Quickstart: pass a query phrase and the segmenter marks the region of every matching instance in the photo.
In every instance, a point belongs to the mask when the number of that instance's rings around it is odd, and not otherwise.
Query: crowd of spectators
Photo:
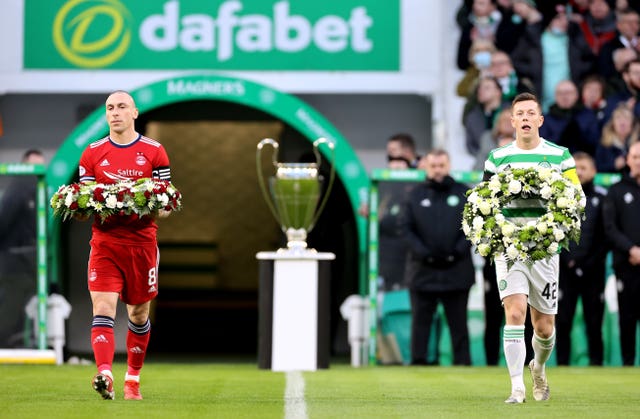
[[[624,160],[630,144],[638,140],[638,123],[640,115],[640,2],[623,0],[465,0],[457,13],[457,22],[461,30],[457,56],[457,67],[465,73],[457,87],[457,94],[467,100],[461,118],[465,131],[466,150],[478,161],[484,161],[488,149],[495,147],[504,135],[497,135],[500,111],[509,108],[511,99],[520,92],[533,92],[541,99],[545,121],[540,133],[544,138],[569,148],[572,153],[585,152],[594,158],[598,172],[614,173],[624,170]],[[494,142],[487,145],[486,138]]]

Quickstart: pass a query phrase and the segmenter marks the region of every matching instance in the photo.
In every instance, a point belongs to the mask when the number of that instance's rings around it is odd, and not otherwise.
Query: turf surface
[[[502,402],[508,395],[510,387],[506,367],[375,367],[355,368],[338,363],[325,370],[304,373],[304,402],[308,418],[408,418],[469,417],[620,418],[640,417],[640,368],[605,367],[601,368],[577,367],[549,367],[548,374],[552,397],[549,402],[535,402],[531,396],[530,379],[526,370],[527,403],[520,405],[506,405]],[[144,401],[122,401],[122,381],[126,366],[120,362],[114,366],[116,401],[104,401],[91,389],[90,382],[94,372],[94,366],[0,365],[0,418],[82,418],[105,417],[132,418],[285,418],[287,375],[257,368],[253,363],[203,362],[194,361],[177,363],[148,361],[143,371],[141,389]]]

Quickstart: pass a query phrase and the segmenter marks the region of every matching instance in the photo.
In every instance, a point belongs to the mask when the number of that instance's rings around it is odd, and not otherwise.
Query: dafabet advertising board
[[[318,2],[303,0],[135,0],[25,0],[24,69],[112,69],[116,70],[161,69],[283,70],[292,71],[398,71],[400,59],[400,0],[325,0]]]

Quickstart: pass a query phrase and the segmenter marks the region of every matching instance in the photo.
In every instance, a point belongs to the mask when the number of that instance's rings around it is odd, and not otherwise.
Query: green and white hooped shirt
[[[554,169],[561,173],[575,184],[580,185],[575,168],[575,161],[567,148],[558,145],[540,137],[540,143],[536,148],[529,150],[519,148],[514,141],[502,147],[492,150],[489,154],[484,166],[485,178],[508,169],[541,167]],[[513,200],[508,207],[503,210],[504,216],[519,224],[537,218],[546,212],[544,201],[538,199]]]

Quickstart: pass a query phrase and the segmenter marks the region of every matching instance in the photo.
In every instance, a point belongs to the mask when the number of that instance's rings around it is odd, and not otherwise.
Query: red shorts
[[[120,299],[127,304],[141,304],[155,298],[158,293],[158,269],[159,253],[156,242],[139,245],[116,243],[92,239],[90,243],[91,249],[88,266],[88,287],[90,291],[116,292],[120,294]]]

